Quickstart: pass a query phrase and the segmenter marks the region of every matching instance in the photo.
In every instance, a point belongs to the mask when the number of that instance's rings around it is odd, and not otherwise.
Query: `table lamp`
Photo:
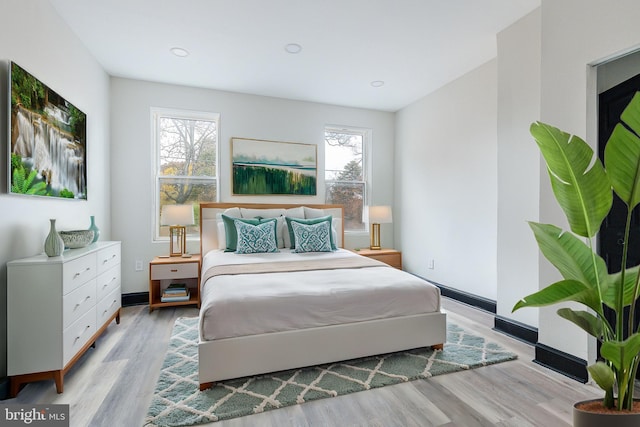
[[[171,257],[178,256],[182,256],[186,251],[186,225],[192,225],[194,222],[194,214],[192,205],[163,205],[161,212],[161,225],[165,226],[169,224],[170,254]]]
[[[392,223],[392,211],[391,206],[369,206],[365,211],[367,215],[367,220],[371,225],[370,249],[375,250],[381,249],[380,232],[380,223]]]

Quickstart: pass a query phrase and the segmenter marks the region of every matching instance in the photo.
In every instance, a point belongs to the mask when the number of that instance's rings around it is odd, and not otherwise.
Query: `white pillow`
[[[236,218],[240,218],[242,217],[241,213],[241,209],[237,207],[232,207],[234,208],[228,208],[223,212],[221,213],[227,216]]]
[[[253,218],[257,217],[268,218],[275,218],[281,216],[285,214],[285,209],[276,208],[272,209],[260,209],[244,208],[240,208],[240,212],[243,218]]]
[[[304,218],[309,219],[315,218],[322,217],[327,215],[323,209],[312,208],[305,206],[303,207],[304,211]]]
[[[217,233],[218,249],[220,249],[224,250],[226,246],[226,240],[225,227],[223,222],[219,221],[218,223],[217,221]]]

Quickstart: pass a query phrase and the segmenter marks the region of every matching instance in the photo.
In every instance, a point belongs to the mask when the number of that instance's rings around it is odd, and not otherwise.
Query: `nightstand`
[[[393,249],[385,249],[375,250],[364,248],[353,252],[361,255],[378,260],[398,269],[402,269],[402,256],[400,251]]]
[[[188,258],[178,257],[156,257],[149,263],[149,312],[152,312],[155,308],[172,306],[187,305],[196,305],[200,308],[200,294],[199,290],[200,280],[200,268],[201,258],[199,254],[195,254]],[[162,292],[172,283],[185,283],[189,289],[189,299],[184,301],[161,302]]]

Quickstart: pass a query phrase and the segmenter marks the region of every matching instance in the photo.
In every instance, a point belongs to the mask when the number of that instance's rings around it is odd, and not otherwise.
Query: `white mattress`
[[[272,273],[226,275],[213,277],[201,285],[200,338],[206,341],[218,339],[340,324],[440,311],[440,293],[437,287],[406,272],[385,266],[364,268]],[[203,259],[202,274],[211,266],[218,265],[289,261],[299,259],[325,259],[329,262],[337,257],[360,256],[343,248],[335,252],[298,254],[285,249],[280,252],[242,255],[217,250],[209,252]]]

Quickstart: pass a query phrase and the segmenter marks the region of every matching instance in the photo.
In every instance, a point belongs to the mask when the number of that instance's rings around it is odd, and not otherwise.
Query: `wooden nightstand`
[[[183,305],[196,305],[200,308],[200,294],[199,290],[200,280],[200,268],[201,258],[199,254],[194,254],[190,258],[176,257],[156,257],[149,263],[149,311],[152,312],[154,308]],[[162,302],[161,299],[163,290],[173,283],[185,283],[189,289],[190,300],[180,301]]]
[[[387,249],[373,250],[366,248],[364,248],[353,252],[361,255],[381,261],[395,268],[402,269],[402,256],[400,251],[393,249]]]

